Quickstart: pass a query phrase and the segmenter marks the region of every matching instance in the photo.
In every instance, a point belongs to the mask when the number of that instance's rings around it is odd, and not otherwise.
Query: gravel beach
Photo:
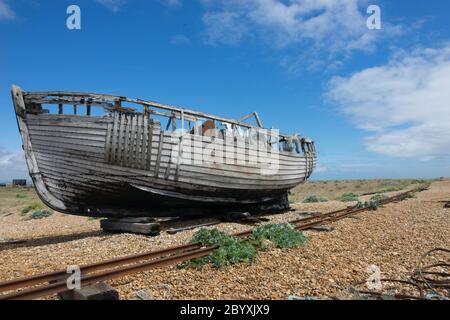
[[[416,266],[421,255],[432,248],[439,247],[450,248],[450,209],[445,209],[439,200],[450,200],[450,180],[434,182],[429,190],[418,194],[416,198],[387,205],[374,212],[365,212],[358,216],[333,223],[334,231],[330,232],[307,231],[308,241],[305,246],[295,249],[282,250],[274,248],[260,253],[254,263],[237,265],[220,270],[207,266],[197,269],[179,269],[174,266],[141,273],[108,282],[120,292],[121,299],[137,299],[136,292],[141,291],[150,299],[287,299],[289,295],[308,296],[329,299],[356,282],[365,280],[368,276],[367,267],[374,264],[380,268],[383,277],[405,279]],[[130,254],[154,250],[188,242],[195,230],[185,231],[172,236],[162,231],[160,236],[150,237],[128,234],[104,234],[99,227],[99,221],[83,217],[68,216],[56,213],[46,219],[25,221],[18,213],[0,215],[0,239],[24,240],[25,242],[11,245],[0,242],[0,281],[64,268],[68,265],[81,265]],[[286,222],[298,218],[300,212],[311,211],[326,212],[347,207],[348,203],[332,201],[318,204],[293,204],[294,211],[280,215],[268,216],[270,223]],[[233,223],[222,223],[214,227],[229,233],[250,229],[252,226]],[[184,223],[171,223],[167,227],[179,226]],[[208,222],[207,218],[198,222]]]

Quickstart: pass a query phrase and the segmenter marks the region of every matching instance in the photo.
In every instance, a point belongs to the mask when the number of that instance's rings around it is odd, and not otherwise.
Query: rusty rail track
[[[81,286],[85,286],[98,282],[117,278],[165,266],[172,265],[189,260],[206,256],[211,254],[217,247],[203,247],[198,243],[191,243],[160,250],[116,258],[97,263],[85,265],[80,267],[81,275]],[[66,270],[61,270],[57,271],[45,273],[12,280],[0,283],[0,300],[21,300],[41,298],[54,294],[67,291],[67,280],[70,275]],[[343,209],[315,216],[305,218],[301,218],[290,222],[298,230],[306,230],[321,224],[334,222],[368,210],[367,208],[348,207]],[[380,205],[401,201],[405,199],[412,191],[408,191],[392,197],[384,199],[379,202]],[[244,238],[249,236],[253,231],[253,229],[234,234],[234,236]]]

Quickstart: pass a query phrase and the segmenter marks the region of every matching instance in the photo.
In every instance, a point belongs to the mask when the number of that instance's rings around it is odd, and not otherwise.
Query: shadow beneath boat
[[[288,211],[276,212],[251,215],[247,212],[236,212],[226,215],[211,217],[183,218],[177,217],[153,221],[160,224],[160,233],[176,234],[181,232],[198,229],[204,227],[208,227],[224,223],[233,223],[253,226],[258,225],[262,222],[271,221],[265,216],[285,213]],[[92,231],[69,234],[27,239],[9,240],[0,243],[0,251],[11,250],[21,248],[31,248],[62,243],[95,237],[103,239],[113,236],[118,233],[131,233],[129,232],[107,232],[103,230]]]
[[[72,234],[61,235],[45,237],[37,238],[25,239],[15,240],[11,240],[3,242],[4,243],[0,242],[0,252],[6,250],[21,248],[30,248],[48,245],[58,244],[73,241],[80,240],[85,238],[96,237],[101,237],[103,238],[111,236],[109,234],[105,233],[101,230],[97,230],[95,231],[83,232]]]
[[[267,222],[271,220],[266,216],[275,214],[277,213],[265,214],[255,214],[253,215],[248,212],[234,212],[226,215],[211,217],[198,217],[194,219],[178,218],[166,221],[160,221],[160,232],[164,232],[170,234],[175,234],[180,232],[198,229],[205,227],[209,227],[224,223],[231,223],[243,225],[256,226],[263,222]]]

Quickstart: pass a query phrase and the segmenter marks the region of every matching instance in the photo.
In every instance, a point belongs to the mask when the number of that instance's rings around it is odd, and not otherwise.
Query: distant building
[[[0,183],[0,187],[6,187],[6,183]]]
[[[27,184],[27,183],[26,179],[15,179],[12,181],[12,185],[15,186],[26,186]]]

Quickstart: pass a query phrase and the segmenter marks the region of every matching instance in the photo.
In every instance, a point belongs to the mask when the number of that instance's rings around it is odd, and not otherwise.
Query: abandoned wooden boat
[[[102,94],[67,92],[25,92],[13,85],[12,96],[29,172],[37,192],[44,203],[56,211],[76,215],[110,217],[131,217],[211,214],[234,209],[263,210],[271,208],[284,209],[288,207],[287,196],[288,191],[309,178],[316,164],[316,151],[313,141],[298,135],[283,135],[274,130],[263,130],[261,121],[256,113],[234,120],[149,101]],[[249,123],[249,118],[254,118],[256,125]]]

